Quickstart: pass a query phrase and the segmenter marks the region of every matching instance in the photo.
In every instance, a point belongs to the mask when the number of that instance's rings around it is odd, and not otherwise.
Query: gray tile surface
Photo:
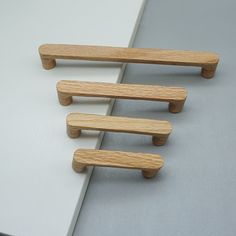
[[[123,100],[117,100],[113,111],[113,115],[160,119],[166,119],[172,122],[174,127],[173,132],[166,146],[162,147],[151,146],[150,137],[138,135],[111,133],[107,133],[101,149],[121,150],[141,152],[159,153],[165,158],[165,165],[156,178],[151,180],[146,180],[142,178],[139,171],[107,168],[95,168],[73,236],[122,235],[195,236],[223,236],[236,236],[236,156],[235,152],[236,114],[236,72],[235,67],[236,17],[235,13],[236,2],[232,0],[219,1],[215,0],[201,0],[197,1],[181,0],[177,1],[165,0],[149,0],[147,4],[135,42],[134,47],[151,47],[216,51],[220,53],[221,61],[214,79],[210,80],[203,79],[199,75],[199,68],[176,67],[134,64],[128,65],[123,82],[128,83],[155,84],[177,86],[183,86],[188,89],[189,94],[184,111],[179,114],[171,114],[167,112],[167,104],[155,102]]]

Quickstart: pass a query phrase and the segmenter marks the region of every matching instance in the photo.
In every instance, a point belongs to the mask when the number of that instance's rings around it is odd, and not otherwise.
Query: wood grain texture
[[[57,89],[59,101],[61,105],[68,105],[72,103],[72,96],[98,97],[119,98],[125,99],[146,100],[154,101],[169,102],[169,111],[173,113],[177,113],[181,111],[184,105],[187,95],[187,91],[185,88],[177,87],[170,87],[147,85],[125,84],[120,84],[97,82],[90,82],[78,81],[62,80],[57,83]]]
[[[85,170],[87,166],[95,166],[114,167],[119,168],[138,169],[142,170],[143,176],[147,178],[151,178],[155,176],[158,170],[163,166],[164,162],[160,155],[155,154],[139,153],[128,152],[114,151],[103,150],[83,149],[79,149],[75,151],[72,164],[73,169],[77,172],[81,172]]]
[[[96,115],[92,114],[76,113],[72,113],[67,116],[67,132],[70,138],[76,138],[80,136],[81,130],[91,130],[108,131],[119,132],[140,134],[149,135],[153,135],[153,145],[163,145],[167,142],[168,137],[172,130],[172,126],[168,121],[164,121],[145,119],[132,118],[126,117],[112,116]]]
[[[121,62],[128,63],[137,63],[160,64],[168,65],[191,66],[201,67],[202,69],[201,75],[206,78],[211,78],[214,76],[215,72],[219,59],[218,54],[209,52],[188,51],[184,50],[170,50],[151,48],[125,48],[119,47],[97,46],[77,45],[55,44],[44,44],[39,47],[39,51],[42,62],[43,67],[46,69],[51,69],[55,67],[56,63],[55,59],[67,59],[80,60],[103,61]]]

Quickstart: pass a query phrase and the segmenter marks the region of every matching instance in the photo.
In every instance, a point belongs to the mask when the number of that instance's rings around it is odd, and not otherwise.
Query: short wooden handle
[[[57,82],[57,89],[59,101],[61,105],[68,105],[72,103],[72,96],[98,97],[103,97],[124,99],[145,100],[154,101],[169,102],[169,111],[173,113],[177,113],[182,111],[185,101],[187,97],[187,91],[185,88],[177,87],[172,87],[158,86],[148,85],[126,84],[120,84],[97,82],[92,82],[76,81],[65,80]]]
[[[155,176],[157,172],[164,164],[164,160],[159,155],[155,154],[139,153],[114,151],[102,150],[82,149],[78,149],[74,154],[72,165],[73,169],[79,173],[85,170],[87,166],[96,166],[111,167],[120,168],[137,169],[141,169],[142,173],[145,178],[151,178]]]
[[[67,116],[67,130],[68,136],[72,138],[76,138],[80,136],[82,130],[90,130],[107,131],[118,132],[140,134],[149,135],[153,136],[152,141],[154,145],[160,146],[165,144],[172,130],[172,126],[168,121],[164,121],[145,119],[131,118],[127,117],[109,116],[89,114],[79,113],[72,113]]]
[[[56,59],[90,60],[93,61],[110,61],[114,62],[135,63],[160,64],[168,65],[191,66],[201,67],[202,69],[201,75],[206,78],[211,78],[214,76],[219,59],[219,55],[215,53],[205,52],[190,51],[178,50],[166,50],[162,49],[142,48],[125,48],[119,47],[97,46],[77,45],[55,44],[44,44],[39,47],[39,51],[42,62],[43,67],[46,69],[53,69],[56,65]]]

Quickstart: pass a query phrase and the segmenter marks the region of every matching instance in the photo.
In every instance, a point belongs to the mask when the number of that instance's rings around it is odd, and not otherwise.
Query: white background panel
[[[73,152],[79,147],[90,148],[95,148],[99,140],[97,132],[84,132],[80,139],[74,139],[67,138],[65,126],[66,115],[70,112],[83,112],[105,114],[109,111],[110,99],[76,99],[73,105],[64,108],[58,104],[55,85],[57,81],[64,79],[74,79],[92,81],[98,81],[117,82],[122,73],[122,65],[118,63],[110,63],[69,61],[58,61],[58,65],[55,69],[48,71],[42,69],[37,49],[40,44],[49,43],[91,44],[104,45],[127,46],[131,43],[139,17],[142,11],[144,0],[106,0],[94,1],[90,0],[58,1],[31,1],[27,0],[21,1],[5,0],[0,3],[0,16],[1,42],[0,47],[1,57],[0,84],[1,108],[0,139],[1,143],[0,168],[0,232],[16,235],[46,236],[71,234],[82,200],[90,174],[77,174],[72,171],[71,164]]]

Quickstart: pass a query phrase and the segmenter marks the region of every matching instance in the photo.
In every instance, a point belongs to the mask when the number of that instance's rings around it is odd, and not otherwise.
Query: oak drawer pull
[[[177,87],[170,87],[147,85],[125,84],[120,84],[97,82],[71,81],[66,80],[62,80],[57,83],[57,89],[59,101],[61,105],[68,105],[72,103],[72,96],[98,97],[119,98],[126,99],[147,100],[169,102],[169,111],[173,113],[177,113],[181,111],[184,105],[187,95],[187,91],[185,88]]]
[[[145,119],[130,118],[126,117],[112,116],[96,115],[92,114],[76,113],[72,113],[67,116],[67,130],[68,136],[72,138],[76,138],[80,136],[81,130],[91,130],[108,131],[128,133],[134,133],[138,134],[151,135],[152,137],[153,144],[159,146],[164,145],[168,138],[168,137],[172,130],[172,126],[168,121],[164,121]]]
[[[145,178],[153,178],[156,174],[159,169],[163,166],[164,160],[159,155],[155,154],[138,153],[128,152],[115,151],[101,150],[83,149],[79,149],[75,151],[73,159],[72,166],[75,172],[79,173],[84,171],[87,166],[94,166],[113,167],[120,168],[137,169],[141,169],[142,173]]]
[[[79,60],[102,61],[122,62],[127,63],[137,63],[158,64],[171,65],[188,66],[192,66],[201,67],[202,69],[201,75],[206,78],[211,78],[214,76],[215,72],[219,59],[218,54],[209,52],[188,51],[184,50],[167,50],[163,49],[143,48],[126,48],[120,47],[98,46],[77,45],[55,44],[44,44],[39,47],[39,51],[42,62],[43,67],[46,69],[53,69],[56,65],[56,59],[70,59]]]

